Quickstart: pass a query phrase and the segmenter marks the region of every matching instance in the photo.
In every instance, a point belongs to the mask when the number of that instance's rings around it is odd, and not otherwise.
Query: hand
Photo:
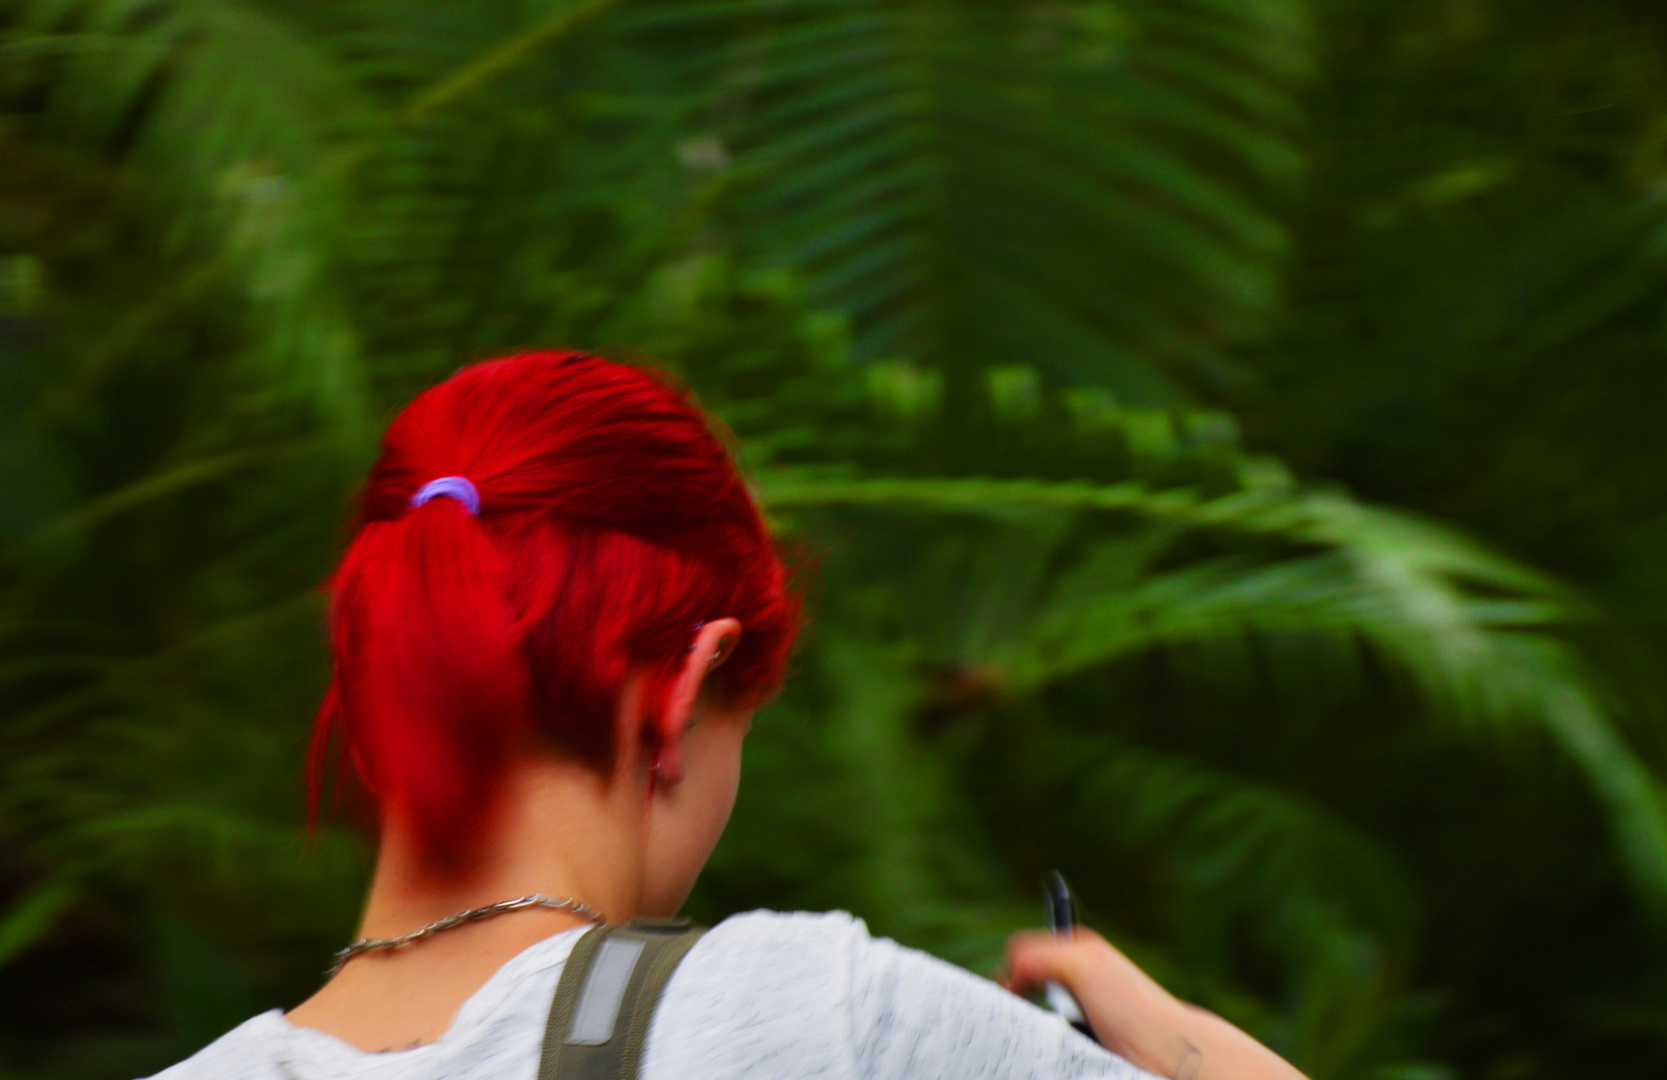
[[[1097,1038],[1110,1050],[1151,1074],[1171,1080],[1303,1080],[1300,1073],[1262,1045],[1217,1016],[1177,1000],[1102,937],[1079,927],[1068,937],[1037,932],[1016,934],[1008,943],[1006,968],[996,978],[1004,988],[1027,998],[1050,980],[1064,985],[1075,996]]]

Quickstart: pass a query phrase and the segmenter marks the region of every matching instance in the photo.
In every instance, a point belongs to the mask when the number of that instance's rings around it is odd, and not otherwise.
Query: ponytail
[[[448,864],[460,855],[446,839],[470,830],[490,808],[487,784],[529,722],[527,671],[503,588],[502,559],[473,516],[453,499],[434,499],[393,520],[367,523],[354,541],[332,583],[332,649],[337,659],[337,698],[363,781],[384,811],[409,819],[419,834],[439,840],[435,855]]]

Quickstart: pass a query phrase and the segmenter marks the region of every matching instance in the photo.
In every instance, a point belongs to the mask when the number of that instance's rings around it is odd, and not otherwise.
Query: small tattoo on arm
[[[1183,1040],[1185,1044],[1185,1049],[1172,1075],[1172,1080],[1197,1080],[1202,1066],[1203,1054],[1197,1047],[1188,1040]]]

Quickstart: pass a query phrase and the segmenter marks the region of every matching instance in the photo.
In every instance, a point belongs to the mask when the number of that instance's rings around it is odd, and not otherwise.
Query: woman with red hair
[[[1074,991],[1105,1050],[1003,988],[889,941],[871,938],[852,916],[755,912],[730,918],[702,936],[636,920],[674,916],[724,829],[737,791],[742,744],[753,710],[779,687],[801,613],[757,507],[707,420],[686,396],[646,372],[583,354],[535,353],[473,365],[418,397],[391,425],[364,490],[359,527],[329,584],[333,683],[317,718],[310,758],[314,800],[330,767],[360,794],[380,847],[357,941],[342,951],[325,986],[294,1010],[257,1016],[160,1076],[173,1080],[468,1080],[640,1075],[656,1080],[739,1077],[1079,1077],[1289,1080],[1295,1070],[1223,1021],[1177,1002],[1096,935],[1020,935],[1010,946],[1006,988],[1023,994],[1054,980]]]

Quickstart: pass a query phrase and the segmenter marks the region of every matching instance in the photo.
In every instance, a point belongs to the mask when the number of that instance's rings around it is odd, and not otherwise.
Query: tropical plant
[[[693,903],[708,918],[748,905],[848,907],[904,940],[981,969],[1032,915],[1031,881],[1056,864],[1079,884],[1100,924],[1179,989],[1252,1028],[1320,1080],[1446,1076],[1493,1004],[1430,958],[1480,886],[1453,887],[1432,834],[1535,838],[1580,865],[1629,942],[1667,911],[1667,824],[1645,734],[1619,720],[1636,689],[1592,651],[1599,613],[1568,589],[1452,529],[1295,479],[1272,457],[1247,451],[1221,401],[1255,405],[1305,340],[1281,295],[1294,213],[1312,82],[1334,43],[1376,26],[1371,6],[1312,14],[1296,0],[944,3],[861,0],[618,0],[453,6],[184,0],[17,0],[0,6],[0,329],[1,639],[0,870],[12,896],[0,923],[0,977],[31,993],[0,1027],[0,1064],[26,1076],[117,1076],[167,1063],[259,1007],[302,997],[351,923],[366,851],[345,828],[299,841],[298,746],[322,679],[316,591],[351,484],[388,410],[465,360],[517,348],[569,344],[659,363],[680,374],[736,433],[777,529],[816,554],[815,618],[794,684],[762,722],[738,815]],[[1654,204],[1636,199],[1606,211],[1594,272],[1513,341],[1551,357],[1583,327],[1647,305]],[[1463,200],[1497,175],[1477,164],[1365,213]],[[1577,1054],[1510,1016],[1502,1029],[1538,1049],[1518,1076],[1551,1075]],[[1660,1065],[1663,1032],[1616,1060]]]

